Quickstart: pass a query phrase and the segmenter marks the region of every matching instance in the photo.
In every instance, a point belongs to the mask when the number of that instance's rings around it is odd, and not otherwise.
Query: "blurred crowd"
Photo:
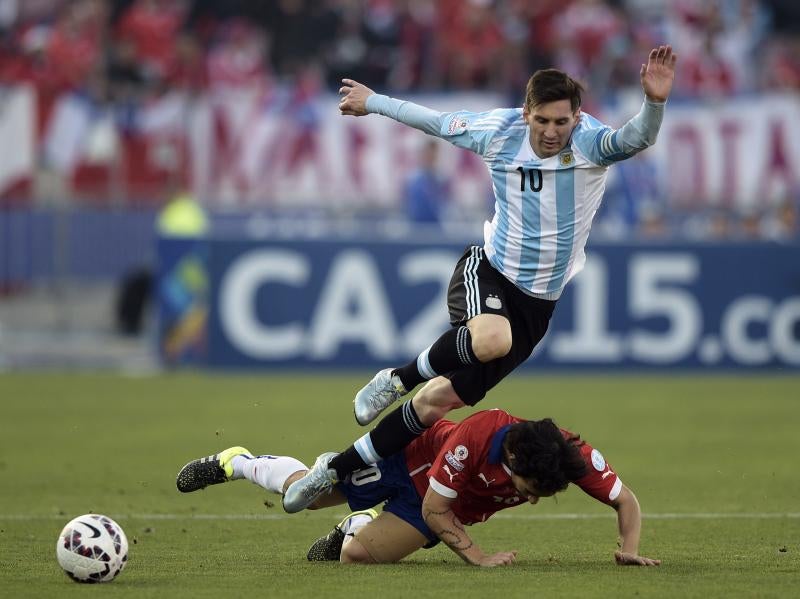
[[[488,89],[518,93],[532,70],[555,65],[585,80],[595,97],[637,82],[638,67],[648,48],[668,39],[679,49],[682,63],[676,93],[692,97],[780,88],[800,89],[800,3],[790,0],[536,0],[259,0],[0,0],[0,79],[5,82],[31,81],[45,94],[84,87],[116,97],[157,92],[165,87],[262,86],[295,78],[304,68],[317,68],[332,91],[343,75],[355,78],[377,88],[394,91],[419,90]]]
[[[528,77],[537,68],[555,66],[566,70],[588,84],[588,109],[614,91],[638,85],[638,70],[649,48],[669,39],[678,50],[681,62],[674,97],[713,98],[770,90],[800,90],[800,3],[796,0],[607,0],[371,0],[0,0],[0,84],[28,83],[36,87],[40,128],[63,93],[76,92],[114,106],[137,105],[171,91],[245,90],[262,94],[279,87],[296,89],[300,97],[337,90],[342,76],[357,79],[376,89],[392,93],[479,90],[505,94],[517,104]],[[646,230],[658,235],[658,210],[640,209],[634,218]],[[430,220],[439,207],[424,207],[418,197],[425,194],[424,179],[417,186],[414,210]],[[704,221],[711,231],[724,226],[714,213]],[[797,221],[794,198],[787,200],[787,219]],[[609,215],[609,231],[621,217]]]

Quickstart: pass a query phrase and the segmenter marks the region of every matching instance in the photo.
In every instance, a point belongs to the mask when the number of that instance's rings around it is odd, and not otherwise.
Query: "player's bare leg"
[[[472,318],[467,322],[467,326],[471,333],[472,349],[479,361],[484,363],[505,356],[510,351],[512,343],[512,332],[509,320],[503,316],[495,314],[481,314]]]
[[[352,541],[356,533],[370,522],[378,517],[378,512],[372,508],[353,512],[349,514],[342,520],[326,535],[315,540],[307,552],[307,561],[340,561],[343,547]]]
[[[450,380],[444,377],[438,377],[429,381],[411,400],[415,411],[423,425],[427,427],[431,426],[451,411],[462,407],[466,405],[459,397],[455,391]]]
[[[340,560],[344,563],[393,563],[399,561],[427,544],[429,540],[413,526],[391,513],[383,512],[375,519],[359,530],[353,539],[343,547]]]

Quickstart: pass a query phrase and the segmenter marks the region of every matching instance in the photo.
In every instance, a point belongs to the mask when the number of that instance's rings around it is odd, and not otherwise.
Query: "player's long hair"
[[[535,481],[536,488],[544,495],[551,495],[564,490],[569,484],[585,476],[587,468],[579,448],[581,444],[579,435],[567,439],[550,417],[541,420],[518,423],[511,426],[505,437],[504,446],[511,458],[508,465],[514,474]]]
[[[564,72],[556,69],[543,69],[535,72],[530,78],[526,86],[525,106],[530,110],[539,105],[560,100],[569,100],[573,112],[581,106],[581,94],[584,90],[581,84]]]

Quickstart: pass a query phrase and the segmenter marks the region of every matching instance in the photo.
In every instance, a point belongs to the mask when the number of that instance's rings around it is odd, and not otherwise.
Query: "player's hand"
[[[616,551],[614,555],[617,565],[626,566],[657,566],[661,564],[661,560],[648,558],[631,553]]]
[[[643,64],[640,71],[640,78],[642,87],[648,99],[658,102],[665,102],[669,96],[673,85],[677,55],[673,53],[671,46],[667,45],[655,48],[650,51],[647,64]]]
[[[491,555],[481,557],[476,565],[483,567],[494,567],[504,565],[509,565],[514,563],[516,559],[517,551],[513,551],[509,552],[501,552]]]
[[[367,114],[366,105],[367,98],[374,93],[371,89],[362,84],[350,79],[342,79],[343,84],[339,91],[342,97],[339,103],[339,108],[342,115],[363,116]]]

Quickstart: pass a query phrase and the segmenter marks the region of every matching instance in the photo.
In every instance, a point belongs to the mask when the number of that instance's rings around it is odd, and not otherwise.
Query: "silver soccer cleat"
[[[288,513],[294,513],[304,510],[326,491],[330,492],[333,486],[337,482],[337,475],[336,470],[328,467],[329,462],[339,453],[333,452],[327,452],[319,456],[310,470],[301,478],[291,484],[287,489],[283,496],[282,502],[284,510]]]
[[[356,394],[354,401],[354,414],[359,425],[364,426],[370,423],[385,409],[401,397],[408,394],[400,381],[399,377],[390,375],[393,369],[387,368],[377,373],[373,379]]]

